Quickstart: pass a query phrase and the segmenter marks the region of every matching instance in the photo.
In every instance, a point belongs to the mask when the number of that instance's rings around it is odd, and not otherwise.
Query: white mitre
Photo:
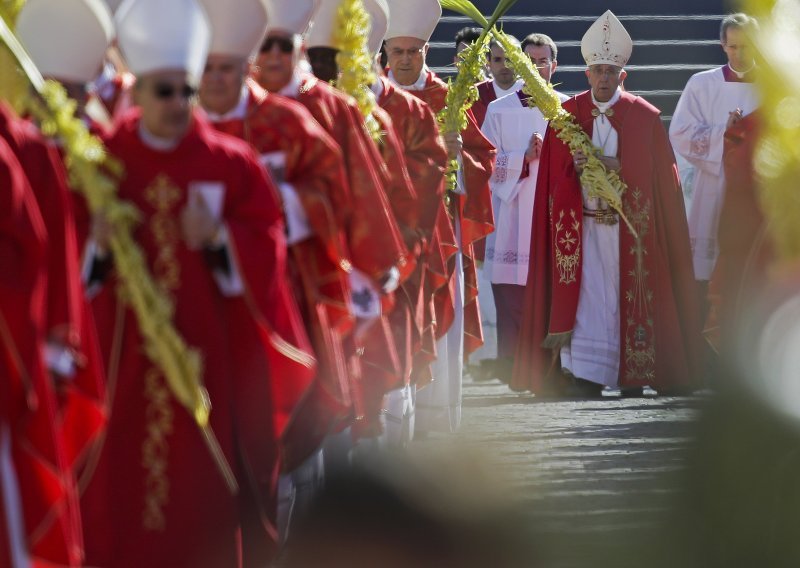
[[[442,9],[438,0],[387,0],[391,16],[385,38],[387,40],[399,37],[412,37],[428,42],[442,15]]]
[[[197,86],[203,73],[211,40],[211,28],[204,10],[196,0],[125,0],[116,13],[119,46],[132,73],[139,76],[160,71],[182,70],[187,72],[192,83]]]
[[[376,54],[380,49],[387,32],[390,18],[390,9],[386,0],[364,0],[364,5],[366,10],[370,16],[371,22],[371,29],[368,41],[368,49],[371,54]]]
[[[29,0],[24,4],[17,21],[17,32],[20,40],[43,76],[78,83],[88,83],[96,79],[101,70],[106,51],[114,37],[114,25],[112,15],[103,0]]]
[[[268,18],[268,7],[265,0],[199,0],[206,12],[212,28],[211,54],[232,56],[246,59],[254,55],[260,46],[265,35]]]
[[[282,31],[294,34],[302,34],[306,32],[312,17],[320,0],[267,0],[269,19],[267,26],[267,33],[274,31]]]
[[[609,10],[596,20],[582,38],[581,45],[581,52],[587,65],[613,65],[619,67],[625,67],[632,53],[633,42],[627,31],[615,15]]]
[[[314,12],[310,26],[305,38],[305,44],[307,48],[322,47],[338,49],[338,46],[334,45],[334,40],[335,32],[338,27],[338,21],[339,9],[342,4],[342,0],[320,0],[317,7]]]

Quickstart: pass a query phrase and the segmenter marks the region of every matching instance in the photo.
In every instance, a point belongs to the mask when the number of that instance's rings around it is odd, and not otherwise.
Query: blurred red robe
[[[443,197],[445,186],[444,172],[447,166],[447,151],[440,136],[434,115],[429,106],[413,95],[395,87],[386,77],[380,76],[381,91],[378,102],[390,117],[403,150],[408,173],[413,189],[416,193],[416,231],[419,236],[420,250],[417,268],[413,275],[403,284],[403,291],[413,315],[413,340],[411,354],[416,360],[415,368],[426,368],[435,357],[436,323],[433,299],[436,292],[448,284],[447,264],[458,249],[452,227],[447,220]],[[440,232],[440,228],[445,230],[444,237]]]
[[[0,429],[9,434],[11,464],[18,488],[10,487],[11,493],[18,493],[24,524],[25,546],[31,561],[50,565],[79,566],[83,557],[76,489],[63,447],[58,425],[58,407],[51,381],[44,364],[43,353],[47,322],[47,250],[46,231],[33,193],[23,170],[12,149],[4,139],[0,139],[0,185],[5,189],[0,195],[0,295]],[[0,551],[7,555],[11,549],[6,516],[11,503],[3,503],[0,536]],[[0,484],[0,495],[9,490],[8,463],[4,463]]]
[[[451,216],[457,213],[461,221],[461,249],[464,256],[464,276],[465,282],[464,313],[465,337],[464,350],[467,355],[482,345],[483,337],[478,299],[477,276],[474,260],[473,243],[491,233],[494,228],[494,223],[489,182],[492,174],[496,151],[492,144],[483,136],[471,112],[468,112],[468,126],[461,134],[463,139],[462,160],[466,195],[451,195]],[[434,113],[439,113],[445,106],[448,86],[429,69],[424,90],[408,92],[426,102]],[[452,263],[448,263],[451,289],[448,294],[437,294],[437,337],[443,337],[452,323],[454,304],[454,283]]]
[[[101,433],[106,419],[104,373],[94,322],[85,297],[81,277],[73,206],[60,156],[55,146],[48,144],[32,123],[15,119],[6,106],[0,104],[0,135],[15,149],[34,193],[48,233],[47,294],[47,316],[46,339],[72,351],[76,364],[75,375],[60,382],[59,397],[59,426],[69,463],[79,475]]]
[[[673,152],[657,109],[639,97],[623,92],[608,118],[619,135],[619,155],[622,179],[628,185],[623,197],[624,212],[641,237],[639,243],[620,219],[620,308],[621,328],[619,384],[622,388],[648,386],[663,390],[690,387],[698,377],[700,346],[700,322],[683,198]],[[558,360],[561,346],[568,342],[575,323],[581,280],[583,202],[582,191],[569,149],[557,136],[557,132],[548,130],[540,161],[535,201],[530,263],[524,315],[511,389],[538,392]],[[564,103],[564,108],[576,117],[576,121],[591,138],[594,120],[591,93],[587,91]]]
[[[240,498],[230,494],[192,416],[174,398],[160,370],[144,354],[138,321],[118,299],[116,282],[109,280],[92,302],[107,364],[112,413],[103,450],[83,501],[89,564],[112,567],[235,567],[240,565],[239,529],[248,505],[257,507],[265,522],[274,516],[278,456],[276,447],[313,380],[314,367],[307,338],[287,280],[284,228],[277,194],[251,148],[236,139],[216,132],[196,115],[187,133],[173,150],[157,151],[142,143],[136,110],[124,118],[106,143],[110,153],[123,161],[126,174],[119,187],[119,198],[132,202],[143,214],[134,236],[156,281],[174,302],[173,324],[189,345],[203,353],[204,383],[212,402],[211,425],[239,483]],[[230,267],[237,267],[244,295],[225,295],[207,260],[207,251],[188,250],[181,236],[180,217],[192,191],[219,195],[221,217],[228,234],[227,250]],[[232,357],[251,357],[259,368],[266,357],[267,374],[242,372],[250,367],[247,362],[233,362]],[[253,334],[263,339],[260,352],[244,350]],[[265,524],[262,536],[265,542],[275,537]]]
[[[305,322],[319,362],[313,395],[306,398],[289,427],[291,431],[284,449],[284,469],[291,472],[319,447],[325,436],[351,415],[352,404],[344,339],[351,331],[353,320],[348,307],[350,303],[350,287],[347,275],[351,264],[345,229],[353,206],[344,171],[341,153],[336,143],[300,103],[279,95],[269,94],[252,80],[247,80],[247,109],[244,118],[223,119],[212,123],[217,130],[244,140],[253,146],[265,164],[273,160],[281,162],[282,171],[273,170],[273,174],[291,185],[298,194],[315,235],[291,246],[288,261],[294,280],[294,292],[301,304]]]

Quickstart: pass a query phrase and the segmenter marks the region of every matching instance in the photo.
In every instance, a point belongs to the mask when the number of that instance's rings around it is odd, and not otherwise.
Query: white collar
[[[243,120],[246,116],[249,99],[249,89],[245,81],[242,87],[239,100],[236,106],[232,109],[225,113],[219,114],[206,110],[206,114],[211,122],[221,122],[235,120]]]
[[[173,151],[179,144],[182,139],[166,139],[158,137],[150,133],[145,127],[142,121],[140,119],[138,130],[139,137],[144,145],[153,150],[164,152]]]
[[[420,91],[426,88],[429,68],[424,64],[419,77],[412,85],[402,85],[397,82],[391,69],[389,71],[389,80],[399,87],[408,91]]]
[[[493,80],[492,83],[497,100],[498,99],[510,94],[514,93],[524,87],[524,82],[522,79],[518,79],[509,89],[503,89],[498,86],[497,82]]]
[[[755,67],[756,65],[754,61],[752,65],[748,70],[741,72],[735,70],[730,64],[731,63],[727,63],[727,66],[731,72],[735,74],[739,79],[743,79],[744,78],[746,74],[750,73]]]
[[[592,101],[595,106],[599,109],[601,113],[604,113],[615,104],[620,99],[622,92],[619,86],[612,96],[610,100],[606,102],[601,102],[597,101],[592,90],[591,94]]]
[[[294,99],[298,98],[300,93],[300,89],[303,77],[302,72],[296,68],[293,73],[291,80],[283,88],[278,91],[278,94],[284,96]]]

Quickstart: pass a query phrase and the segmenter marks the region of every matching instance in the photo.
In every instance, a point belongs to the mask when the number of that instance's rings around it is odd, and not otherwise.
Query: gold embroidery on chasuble
[[[170,399],[171,395],[166,386],[159,370],[152,368],[146,372],[144,379],[144,393],[149,402],[145,411],[146,435],[142,447],[142,464],[146,471],[144,481],[144,507],[142,517],[143,526],[146,530],[162,532],[166,529],[166,519],[163,509],[169,499],[170,482],[167,471],[169,455],[169,446],[168,437],[173,431],[173,411]]]
[[[143,527],[147,530],[162,532],[166,527],[166,518],[163,509],[168,502],[170,485],[168,473],[169,451],[168,437],[173,431],[173,409],[171,395],[161,371],[153,366],[144,375],[144,396],[147,403],[145,410],[145,436],[142,446],[142,465],[145,470],[144,485],[144,506],[142,516]],[[182,201],[182,191],[165,174],[160,174],[144,191],[145,200],[154,208],[148,227],[152,234],[157,251],[153,266],[153,274],[158,285],[168,294],[180,287],[180,266],[176,256],[181,237],[176,206]]]
[[[568,285],[576,282],[577,271],[580,266],[581,258],[581,226],[574,209],[570,209],[568,219],[565,210],[561,210],[557,221],[554,226],[555,230],[554,241],[556,267],[559,275],[559,284]]]
[[[625,214],[631,222],[638,235],[628,253],[634,257],[633,269],[626,274],[621,275],[626,281],[623,301],[626,303],[625,344],[626,379],[653,381],[655,377],[655,331],[652,306],[654,297],[650,284],[650,275],[645,260],[648,254],[645,242],[650,230],[650,216],[652,204],[649,200],[642,202],[641,191],[637,189],[630,194],[632,198],[627,204]]]

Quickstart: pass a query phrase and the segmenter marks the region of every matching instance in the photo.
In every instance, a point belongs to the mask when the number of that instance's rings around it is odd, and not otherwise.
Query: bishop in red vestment
[[[80,521],[77,505],[77,491],[67,460],[58,423],[58,408],[54,390],[44,363],[43,352],[47,326],[47,243],[46,231],[35,198],[23,169],[7,142],[0,137],[0,184],[3,188],[0,221],[0,270],[5,277],[0,283],[0,377],[0,495],[3,502],[0,538],[0,554],[16,555],[16,560],[66,566],[79,566],[83,557]]]
[[[224,114],[210,113],[212,124],[218,130],[245,140],[253,146],[284,191],[295,191],[302,208],[301,215],[307,217],[311,232],[291,244],[288,261],[295,279],[295,293],[303,306],[304,318],[320,363],[317,376],[318,391],[304,403],[305,410],[297,416],[292,426],[299,434],[292,439],[293,447],[286,447],[284,467],[292,470],[317,448],[332,429],[350,416],[352,408],[346,353],[343,341],[352,329],[352,317],[348,309],[350,294],[347,272],[351,266],[345,231],[345,221],[352,207],[339,148],[302,105],[279,95],[269,94],[250,78],[241,92],[245,100],[236,103],[242,109]],[[207,82],[210,73],[226,72],[222,66],[218,72],[214,67],[216,56],[212,55],[206,71]],[[292,225],[295,214],[287,210],[287,222]],[[201,88],[201,103],[205,90]]]
[[[284,227],[278,194],[250,146],[239,140],[217,132],[192,109],[191,101],[205,65],[211,33],[204,11],[194,0],[179,0],[165,5],[157,0],[138,0],[124,13],[118,27],[119,45],[138,81],[134,93],[138,108],[123,119],[107,142],[108,151],[123,162],[125,172],[118,194],[142,213],[133,235],[158,286],[173,301],[175,330],[203,356],[203,378],[212,407],[210,423],[239,486],[237,496],[226,483],[191,413],[177,402],[159,366],[146,357],[139,323],[117,295],[113,257],[101,255],[108,237],[102,218],[96,218],[92,237],[97,251],[92,281],[105,283],[93,301],[113,395],[107,439],[82,505],[93,530],[86,535],[90,564],[109,566],[241,566],[240,528],[256,507],[264,543],[276,537],[269,522],[275,518],[275,494],[281,446],[298,404],[313,383],[314,359],[287,277]]]

